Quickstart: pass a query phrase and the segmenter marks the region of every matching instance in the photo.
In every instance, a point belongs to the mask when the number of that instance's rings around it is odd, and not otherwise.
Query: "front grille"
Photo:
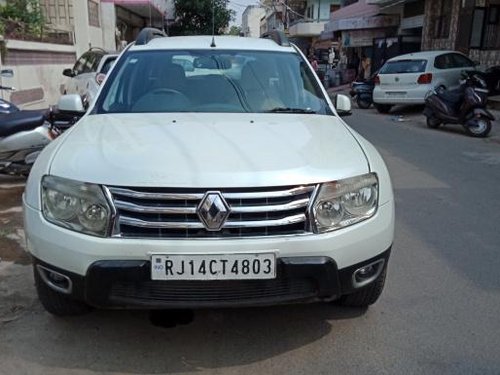
[[[114,234],[122,237],[141,238],[200,238],[223,237],[242,237],[299,234],[309,232],[308,217],[308,208],[315,185],[299,186],[250,189],[178,189],[109,187],[117,213]],[[207,230],[198,215],[197,209],[206,192],[215,190],[219,191],[229,206],[231,212],[220,230],[214,231]]]
[[[166,305],[170,304],[198,306],[216,304],[245,304],[273,302],[282,302],[312,298],[317,296],[318,291],[315,280],[307,278],[290,279],[284,278],[279,278],[271,280],[239,280],[217,281],[143,281],[139,282],[127,281],[116,282],[112,285],[109,296],[110,301],[119,304],[147,304]]]

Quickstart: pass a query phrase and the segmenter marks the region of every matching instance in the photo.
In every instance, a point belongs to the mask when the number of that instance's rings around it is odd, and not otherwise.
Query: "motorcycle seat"
[[[454,106],[458,104],[463,100],[464,96],[463,92],[459,91],[447,90],[441,90],[443,91],[438,91],[438,96],[446,102]]]
[[[26,111],[22,110],[24,111],[20,111],[7,114],[0,114],[0,137],[6,137],[19,132],[31,130],[36,128],[42,125],[46,119],[46,112],[33,110],[34,111]]]

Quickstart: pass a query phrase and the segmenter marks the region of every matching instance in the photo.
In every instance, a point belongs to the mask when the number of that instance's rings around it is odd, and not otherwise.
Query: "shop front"
[[[358,17],[344,18],[346,15],[333,13],[333,17],[328,26],[329,30],[336,35],[340,35],[340,63],[339,68],[341,71],[342,82],[349,82],[355,79],[366,79],[372,74],[372,61],[374,53],[374,41],[380,39],[397,35],[397,32],[400,21],[399,15],[395,14],[384,15],[379,13],[378,7],[365,4],[367,9],[357,9],[355,14],[366,14],[362,17]],[[346,11],[350,7],[347,7],[342,10]],[[349,6],[353,7],[358,4]]]

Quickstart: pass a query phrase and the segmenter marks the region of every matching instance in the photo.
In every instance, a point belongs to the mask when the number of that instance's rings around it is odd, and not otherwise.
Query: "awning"
[[[399,14],[394,14],[392,15],[375,15],[367,17],[348,18],[344,19],[336,20],[331,21],[325,25],[325,31],[329,31],[336,32],[334,31],[357,30],[365,29],[384,28],[395,27],[399,26],[400,22]]]
[[[365,0],[359,0],[358,2],[342,8],[332,13],[331,21],[341,20],[348,18],[357,18],[370,17],[379,14],[380,9],[378,5],[367,4]]]

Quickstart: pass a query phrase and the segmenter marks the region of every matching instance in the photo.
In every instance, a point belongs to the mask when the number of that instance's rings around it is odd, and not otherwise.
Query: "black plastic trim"
[[[165,304],[161,301],[153,301],[128,299],[123,301],[110,300],[110,293],[114,282],[150,282],[150,262],[146,260],[109,260],[97,261],[90,266],[85,276],[66,271],[35,258],[34,265],[39,264],[69,277],[73,284],[71,297],[99,308],[116,308],[139,309],[174,308],[227,307],[234,307],[277,304],[284,303],[326,301],[333,300],[341,296],[358,290],[353,286],[352,275],[357,269],[380,259],[385,259],[386,265],[392,248],[367,260],[338,271],[336,262],[332,258],[319,256],[305,257],[286,257],[277,259],[277,278],[297,280],[310,279],[317,286],[313,295],[308,294],[306,298],[290,296],[267,297],[238,301],[229,301],[199,302],[195,301]]]

